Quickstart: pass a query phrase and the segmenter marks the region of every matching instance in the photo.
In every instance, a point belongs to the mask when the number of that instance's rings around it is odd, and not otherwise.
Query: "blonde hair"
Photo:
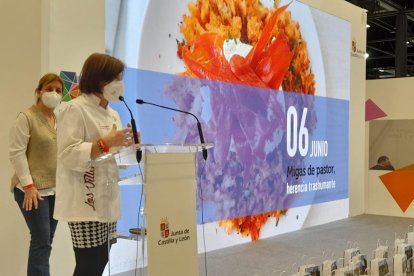
[[[41,99],[37,96],[37,92],[40,92],[43,87],[48,84],[54,81],[58,81],[62,86],[62,91],[64,87],[64,83],[61,77],[54,73],[47,73],[41,77],[35,90],[36,98],[36,102],[37,102]]]

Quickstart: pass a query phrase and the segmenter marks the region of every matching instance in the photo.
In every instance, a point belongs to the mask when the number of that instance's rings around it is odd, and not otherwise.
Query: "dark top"
[[[383,165],[378,164],[369,169],[374,170],[395,170],[393,166],[391,165],[387,165],[385,166]]]

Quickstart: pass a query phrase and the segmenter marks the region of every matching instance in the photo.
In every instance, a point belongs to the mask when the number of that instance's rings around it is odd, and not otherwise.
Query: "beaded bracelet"
[[[109,147],[107,146],[102,138],[100,138],[97,142],[98,145],[101,150],[101,151],[106,153],[109,152]]]

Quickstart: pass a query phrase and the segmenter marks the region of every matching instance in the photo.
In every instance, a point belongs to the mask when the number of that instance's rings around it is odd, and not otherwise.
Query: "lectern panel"
[[[198,275],[198,262],[197,243],[196,220],[196,181],[195,158],[194,153],[147,153],[145,155],[145,172],[144,176],[145,194],[145,211],[147,220],[148,272],[150,276],[167,275],[171,276],[194,275]]]

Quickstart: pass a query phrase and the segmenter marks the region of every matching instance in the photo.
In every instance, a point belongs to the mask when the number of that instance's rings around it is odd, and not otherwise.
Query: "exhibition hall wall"
[[[369,162],[366,168],[368,179],[366,186],[365,212],[369,214],[375,214],[404,217],[414,217],[414,206],[411,204],[412,200],[413,154],[414,133],[413,129],[414,119],[414,111],[412,107],[414,100],[412,89],[414,82],[414,78],[409,78],[398,78],[378,80],[371,80],[367,81],[366,100],[374,104],[377,111],[377,117],[366,122],[366,147],[369,158]],[[369,170],[372,166],[376,164],[378,158],[383,155],[387,155],[396,171]]]
[[[0,133],[0,140],[2,145],[0,149],[1,183],[0,217],[2,221],[0,228],[1,234],[0,241],[3,245],[0,254],[1,264],[4,275],[26,275],[26,268],[24,264],[27,260],[27,251],[29,239],[29,233],[22,216],[14,201],[13,196],[10,192],[10,176],[12,171],[8,156],[8,131],[18,112],[34,102],[34,89],[40,75],[40,51],[41,31],[40,14],[41,8],[36,1],[21,1],[1,1],[0,6],[0,32],[2,36],[2,42],[0,46],[0,79],[3,91],[0,96],[3,129]],[[27,7],[22,10],[22,6]]]
[[[414,111],[411,107],[414,100],[411,89],[414,83],[414,78],[408,78],[386,79],[371,81],[367,81],[367,87],[366,98],[374,103],[383,113],[381,117],[367,122],[369,126],[369,167],[375,165],[379,156],[384,155],[388,156],[395,169],[399,169],[412,164],[413,149],[412,145],[414,141],[414,130],[412,129],[414,116]],[[392,92],[392,97],[389,96]]]
[[[377,119],[380,120],[395,120],[414,119],[414,110],[412,107],[414,100],[414,95],[412,92],[414,85],[414,77],[408,77],[406,78],[396,78],[372,80],[366,81],[366,100],[370,99],[387,115]]]
[[[2,33],[6,38],[0,49],[2,54],[1,79],[3,84],[2,105],[4,130],[0,135],[2,147],[0,163],[4,169],[1,178],[3,185],[1,196],[2,208],[0,208],[0,216],[3,222],[1,227],[3,248],[0,252],[0,259],[4,261],[5,275],[25,275],[25,267],[27,256],[27,248],[29,236],[26,226],[9,190],[9,179],[12,174],[12,170],[8,160],[8,131],[17,113],[32,104],[34,100],[34,88],[40,76],[44,73],[50,71],[58,72],[62,70],[79,72],[85,58],[91,53],[105,51],[105,7],[103,1],[58,1],[44,0],[40,6],[38,1],[20,1],[1,3],[0,16]],[[351,53],[350,70],[349,119],[349,165],[348,186],[349,208],[344,214],[355,215],[364,213],[364,192],[360,190],[365,181],[365,169],[368,164],[364,154],[365,138],[361,133],[365,133],[364,113],[365,89],[365,61],[363,55],[365,48],[365,32],[366,16],[364,11],[344,1],[308,1],[303,2],[352,22],[350,40],[355,41],[357,48]],[[74,260],[69,231],[64,222],[59,224],[54,243],[51,260],[51,270],[53,275],[71,275],[74,264]],[[335,213],[329,214],[329,205],[315,204],[308,212],[313,217],[312,221],[303,221],[303,227],[320,224],[334,219]],[[324,68],[328,72],[335,68]],[[20,9],[23,4],[26,9]]]
[[[13,172],[8,157],[8,138],[9,130],[18,113],[24,110],[34,103],[34,91],[41,76],[48,71],[59,73],[63,68],[70,71],[80,71],[83,61],[93,52],[104,52],[105,34],[105,2],[98,0],[75,0],[71,1],[57,0],[18,0],[16,1],[0,1],[0,32],[2,36],[2,42],[0,46],[1,59],[0,68],[0,79],[2,83],[1,103],[3,129],[0,133],[1,148],[0,163],[2,168],[0,202],[1,202],[0,215],[2,222],[0,228],[1,235],[0,240],[1,245],[0,254],[2,275],[10,275],[21,276],[26,275],[26,269],[29,240],[29,231],[10,191],[10,178]],[[68,228],[65,222],[58,224],[53,247],[51,261],[51,275],[72,275],[75,262]]]
[[[365,140],[364,134],[365,126],[364,118],[365,114],[365,57],[364,57],[366,45],[366,15],[365,11],[344,1],[307,0],[302,2],[352,22],[351,31],[351,38],[354,46],[351,50],[351,71],[350,76],[351,80],[350,87],[349,118],[349,212],[349,216],[353,216],[364,213],[364,207],[365,189],[361,189],[366,180],[365,168],[367,161],[365,151],[365,144],[362,144],[362,140]],[[326,222],[321,216],[320,223]],[[334,70],[336,68],[330,68],[325,71]]]

